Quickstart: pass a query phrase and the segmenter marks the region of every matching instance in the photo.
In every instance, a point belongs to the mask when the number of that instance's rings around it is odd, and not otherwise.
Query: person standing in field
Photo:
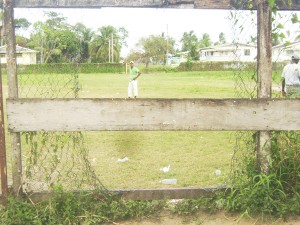
[[[138,94],[138,86],[137,79],[141,74],[141,73],[138,68],[134,66],[134,62],[132,61],[130,61],[130,66],[129,71],[130,69],[129,77],[130,81],[129,79],[128,92],[128,98],[132,98],[130,97],[134,96],[134,98],[137,98]]]
[[[299,56],[297,55],[293,55],[291,58],[291,63],[285,66],[282,73],[282,94],[283,96],[292,97],[296,97],[299,93],[300,95],[300,65],[298,64],[299,60]]]

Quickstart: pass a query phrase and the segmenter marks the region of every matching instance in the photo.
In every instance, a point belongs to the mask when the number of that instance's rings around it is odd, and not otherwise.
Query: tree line
[[[36,50],[38,53],[38,62],[43,63],[64,63],[68,62],[91,63],[101,63],[127,61],[132,60],[137,61],[146,65],[153,64],[158,64],[162,65],[166,64],[168,56],[178,56],[182,52],[186,53],[190,61],[195,61],[199,60],[199,49],[215,45],[226,43],[226,37],[222,31],[219,35],[219,40],[214,44],[208,33],[204,33],[199,39],[194,31],[184,32],[180,40],[180,48],[177,47],[175,39],[163,33],[160,35],[151,35],[140,39],[137,43],[134,49],[133,48],[124,60],[121,56],[121,49],[127,45],[128,32],[124,27],[118,28],[109,25],[101,27],[94,31],[81,23],[70,25],[62,14],[50,11],[51,12],[44,12],[45,22],[40,21],[30,24],[26,18],[15,19],[16,33],[16,43],[20,46]],[[289,33],[285,34],[285,26],[275,18],[281,15],[277,13],[273,13],[272,38],[272,46],[284,42],[288,44],[286,40]],[[292,13],[289,20],[294,24],[299,24],[299,20],[296,13]],[[30,37],[26,38],[21,31],[27,31],[30,27]],[[249,42],[256,43],[256,37],[251,37]],[[232,19],[238,24],[239,17]],[[298,35],[296,40],[300,39]],[[2,39],[2,45],[5,44]]]
[[[32,24],[25,18],[15,19],[16,33],[16,43],[20,46],[32,49],[38,51],[38,62],[43,63],[57,63],[76,62],[85,63],[89,62],[94,63],[119,62],[122,60],[135,60],[145,64],[165,64],[167,60],[167,55],[175,55],[179,52],[186,51],[190,60],[199,60],[199,48],[203,47],[207,47],[213,44],[208,33],[204,33],[201,38],[197,37],[194,31],[185,32],[180,40],[181,48],[176,48],[175,39],[164,34],[158,35],[152,35],[140,39],[135,48],[131,50],[126,59],[122,59],[120,54],[122,47],[127,46],[128,31],[124,27],[118,28],[109,25],[100,27],[95,31],[87,27],[82,23],[78,23],[74,25],[70,25],[61,13],[51,12],[44,12],[45,18],[45,22],[39,21]],[[220,33],[218,44],[226,42],[224,33]],[[21,32],[28,31],[29,27],[31,29],[29,38],[26,38]]]

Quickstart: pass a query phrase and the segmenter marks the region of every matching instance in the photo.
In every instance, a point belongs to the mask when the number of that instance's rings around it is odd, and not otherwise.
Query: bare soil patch
[[[159,216],[155,217],[123,221],[116,222],[112,223],[106,223],[103,225],[112,225],[110,224],[119,225],[179,225],[300,225],[300,217],[289,218],[285,221],[282,219],[267,219],[263,220],[262,218],[259,219],[255,218],[243,217],[238,214],[234,214],[223,212],[219,212],[214,214],[210,214],[202,212],[193,215],[185,216],[180,216],[171,214],[168,212],[162,212]]]

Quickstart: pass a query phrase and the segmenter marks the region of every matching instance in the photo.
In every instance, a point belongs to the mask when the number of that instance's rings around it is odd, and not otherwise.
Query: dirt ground
[[[160,225],[158,224],[165,225],[300,225],[300,217],[296,218],[289,218],[286,222],[281,219],[275,220],[270,220],[262,221],[262,219],[257,219],[246,217],[241,217],[241,215],[237,215],[221,212],[215,214],[199,213],[192,216],[176,216],[169,213],[163,213],[159,216],[155,218],[150,218],[134,220],[123,221],[111,223],[107,223],[104,225],[112,225],[110,224],[119,225]]]

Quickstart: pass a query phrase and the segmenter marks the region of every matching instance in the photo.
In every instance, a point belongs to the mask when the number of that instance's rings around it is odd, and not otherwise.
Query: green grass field
[[[110,189],[133,188],[187,187],[197,187],[220,186],[226,185],[230,171],[231,159],[234,151],[235,137],[234,132],[222,131],[142,131],[138,132],[128,131],[101,131],[99,132],[85,132],[86,142],[89,149],[89,160],[103,184]],[[143,74],[139,79],[139,98],[236,98],[233,72],[181,72],[179,73],[159,73]],[[128,75],[124,74],[79,74],[80,93],[79,98],[127,98]],[[45,74],[41,75],[24,75],[21,84],[24,90],[24,97],[31,97],[40,94],[44,97],[49,95],[43,96],[44,92],[49,92],[56,85],[50,84],[56,81],[59,86],[59,80],[63,75],[58,76],[54,79],[50,75]],[[160,181],[169,178],[177,178],[177,185],[164,185]],[[165,173],[159,169],[170,165],[170,171]],[[129,159],[125,162],[117,162],[125,157]],[[222,174],[216,175],[215,170],[220,170]]]
[[[86,132],[89,145],[91,162],[103,184],[112,189],[125,188],[148,188],[171,187],[201,187],[225,185],[229,173],[235,138],[232,132],[180,131],[159,131],[125,132],[119,131],[117,132]],[[233,75],[229,72],[187,72],[183,73],[173,73],[143,74],[139,79],[139,98],[233,98],[235,93]],[[79,78],[82,89],[79,96],[83,98],[127,98],[127,91],[128,77],[124,74],[81,74]],[[169,178],[177,178],[177,185],[164,185],[160,181]],[[165,173],[160,168],[170,165],[170,171]],[[129,159],[125,162],[117,162],[125,157]],[[221,170],[221,175],[216,175],[215,170]]]
[[[232,72],[181,72],[179,73],[168,73],[144,74],[138,79],[139,87],[139,97],[142,98],[230,98],[234,97],[234,81]],[[127,94],[128,76],[125,74],[81,74],[79,78],[82,89],[80,92],[80,97],[87,98],[85,97],[114,98],[126,98]]]

